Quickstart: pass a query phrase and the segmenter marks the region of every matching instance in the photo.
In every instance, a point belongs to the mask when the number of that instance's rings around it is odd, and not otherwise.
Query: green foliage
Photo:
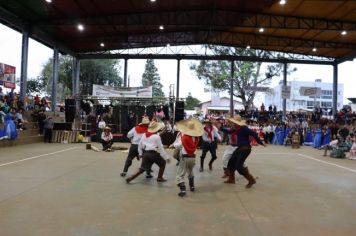
[[[92,93],[92,84],[106,85],[114,87],[119,87],[122,83],[122,78],[119,77],[119,66],[117,60],[104,59],[100,60],[80,60],[80,93],[83,95],[88,95]],[[59,59],[58,82],[58,89],[57,93],[60,100],[64,99],[72,95],[72,74],[73,62],[72,57],[68,56],[60,56]],[[44,66],[40,77],[42,82],[45,86],[48,94],[51,94],[52,78],[52,69],[53,59],[49,59],[49,60]]]
[[[200,99],[199,101],[198,99],[193,97],[191,93],[189,93],[185,101],[185,109],[190,110],[194,110],[194,108],[199,106],[200,103]]]
[[[145,66],[145,70],[142,76],[142,85],[145,86],[151,86],[152,84],[153,96],[154,97],[164,97],[165,95],[162,89],[163,85],[160,82],[160,77],[158,73],[157,74],[158,69],[155,67],[154,60],[152,59],[147,59]]]
[[[283,64],[275,64],[267,66],[267,72],[261,75],[261,71],[262,62],[234,61],[233,90],[233,95],[241,100],[245,106],[252,107],[256,92],[244,90],[245,86],[261,86],[270,84],[272,78],[280,75],[283,70]],[[220,91],[230,91],[231,62],[227,61],[208,61],[204,60],[197,64],[191,65],[191,70],[194,70],[198,78],[205,81],[208,86]],[[258,50],[218,46],[210,46],[209,49],[213,51],[217,55],[229,55],[259,57],[266,57],[270,52]],[[288,68],[288,74],[296,70],[296,68]]]
[[[27,82],[27,87],[26,94],[29,95],[35,95],[40,93],[44,91],[45,86],[42,81],[41,78],[36,78],[38,79],[29,79]]]

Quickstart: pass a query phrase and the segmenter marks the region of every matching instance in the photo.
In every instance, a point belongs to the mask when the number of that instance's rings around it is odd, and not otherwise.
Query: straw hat
[[[204,119],[206,120],[202,121],[203,124],[209,123],[210,124],[214,123],[210,120],[208,119]]]
[[[150,122],[149,117],[145,116],[142,118],[142,120],[140,124],[141,125],[146,125],[150,124]]]
[[[102,130],[109,130],[110,132],[111,128],[107,126]]]
[[[159,131],[165,127],[164,123],[163,122],[159,122],[153,121],[149,124],[147,131],[151,133],[155,133]]]
[[[188,118],[190,119],[183,120],[176,123],[176,126],[177,130],[184,134],[191,136],[196,137],[202,136],[204,131],[203,129],[203,125],[196,119],[192,118]]]
[[[240,115],[238,115],[231,118],[228,118],[229,121],[240,126],[246,126],[246,120],[243,120]]]

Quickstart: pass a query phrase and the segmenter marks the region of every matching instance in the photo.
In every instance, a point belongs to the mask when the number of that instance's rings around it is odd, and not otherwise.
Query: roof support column
[[[55,112],[56,105],[57,101],[57,92],[58,76],[59,52],[57,47],[54,47],[53,61],[52,74],[52,92],[51,97],[52,103],[51,107],[53,112]]]
[[[74,75],[74,79],[73,77],[74,83],[75,85],[73,89],[74,93],[73,96],[76,100],[76,115],[78,116],[80,112],[80,76],[80,61],[78,58],[74,58],[74,63],[73,67]]]
[[[234,61],[231,61],[231,68],[230,85],[230,116],[233,117],[234,113],[234,107],[233,90],[234,88],[233,87],[234,71]]]
[[[180,59],[178,59],[177,62],[177,74],[176,89],[176,98],[177,102],[179,100],[179,96],[180,82]]]
[[[128,60],[129,59],[125,58],[124,63],[124,85],[122,86],[127,87],[128,87],[128,77],[127,73],[128,67]]]
[[[20,88],[20,99],[23,103],[25,106],[25,99],[27,87],[27,82],[28,62],[28,53],[29,35],[26,31],[22,33],[22,44],[21,63],[21,69]]]
[[[334,117],[336,116],[337,112],[337,107],[338,89],[338,64],[336,63],[334,64],[333,65],[333,85],[332,102],[333,104],[332,109],[332,113]]]
[[[285,61],[283,64],[283,86],[286,86],[287,84],[287,64]],[[286,98],[283,98],[283,116],[285,120],[286,117]]]

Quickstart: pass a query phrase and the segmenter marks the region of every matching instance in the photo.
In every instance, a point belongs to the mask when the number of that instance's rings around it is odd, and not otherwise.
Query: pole
[[[332,112],[333,116],[335,117],[337,113],[337,104],[338,96],[337,98],[338,92],[338,65],[336,62],[333,66],[333,90],[332,97],[333,101]]]
[[[179,100],[179,96],[180,80],[180,59],[178,59],[177,62],[177,79],[176,84],[177,82],[176,89],[176,99],[177,101]]]
[[[129,59],[125,58],[124,67],[124,87],[128,87],[128,77],[127,73],[128,67],[128,60]]]
[[[284,68],[283,69],[283,86],[286,86],[287,84],[287,64],[285,61],[283,64]],[[286,98],[283,98],[283,115],[285,119],[286,116]]]
[[[55,112],[56,105],[57,99],[57,91],[58,73],[58,65],[59,55],[58,48],[54,47],[53,62],[52,79],[52,92],[51,97],[52,103],[51,107],[53,112]]]
[[[234,70],[234,61],[231,61],[231,68],[230,85],[230,116],[233,117],[234,115],[234,107],[233,90],[233,86]]]
[[[25,106],[25,99],[27,87],[27,81],[28,61],[28,46],[29,36],[28,32],[24,31],[22,35],[22,44],[21,63],[21,69],[20,88],[20,99]]]

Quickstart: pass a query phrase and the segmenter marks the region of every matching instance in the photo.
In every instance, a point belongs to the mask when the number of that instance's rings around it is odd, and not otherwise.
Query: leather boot
[[[194,181],[194,177],[190,177],[189,180],[190,191],[194,192],[195,190]]]
[[[200,158],[200,167],[199,171],[202,172],[203,172],[204,168],[203,170],[204,163],[204,160],[201,156]]]
[[[249,181],[247,185],[244,187],[249,188],[251,188],[255,183],[256,185],[256,181],[255,179],[250,173],[248,168],[246,166],[245,168],[245,172],[244,177]]]
[[[139,170],[138,172],[131,176],[126,179],[126,182],[129,183],[134,179],[139,176],[139,175],[143,173],[143,171]]]
[[[186,195],[186,189],[184,181],[183,183],[179,183],[178,186],[180,189],[180,193],[179,191],[178,196],[183,197]]]
[[[157,180],[157,182],[166,182],[167,180],[163,178],[163,174],[165,169],[165,165],[159,168],[159,170]]]
[[[235,184],[235,171],[229,171],[228,179],[225,181],[224,182],[224,183],[231,184]]]
[[[229,170],[226,168],[224,168],[224,175],[220,178],[227,178],[229,175]]]

